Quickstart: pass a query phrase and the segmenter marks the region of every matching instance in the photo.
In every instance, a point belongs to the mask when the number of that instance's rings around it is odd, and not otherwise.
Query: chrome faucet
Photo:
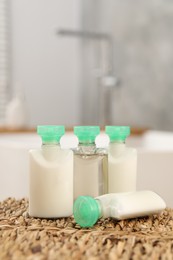
[[[102,33],[86,31],[75,30],[65,29],[60,29],[56,31],[59,36],[68,37],[74,37],[78,38],[95,40],[100,41],[105,41],[107,44],[108,57],[107,58],[108,63],[104,73],[101,73],[101,68],[100,71],[96,77],[99,82],[99,86],[98,91],[97,100],[95,100],[97,113],[96,114],[95,122],[100,125],[111,124],[111,92],[112,88],[119,86],[119,80],[115,77],[113,76],[114,72],[114,59],[113,50],[114,44],[113,39],[111,35],[106,33]],[[83,122],[87,124],[89,123],[87,122]]]

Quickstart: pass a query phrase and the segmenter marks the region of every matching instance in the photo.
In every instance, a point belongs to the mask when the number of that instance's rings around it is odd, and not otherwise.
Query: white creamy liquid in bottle
[[[74,128],[74,132],[77,136],[79,140],[79,144],[78,148],[74,152],[74,198],[75,200],[78,196],[85,195],[91,196],[95,197],[107,193],[107,155],[105,149],[97,149],[94,141],[96,137],[100,131],[99,127],[95,126],[79,126]]]
[[[99,218],[106,218],[110,217],[119,220],[131,218],[135,218],[159,213],[167,207],[163,199],[157,194],[155,192],[146,190],[147,191],[139,191],[123,193],[107,194],[97,197],[95,199],[89,196],[81,196],[77,198],[74,204],[73,211],[74,217],[76,221],[80,226],[85,227],[92,227],[96,223]]]
[[[167,207],[163,199],[156,193],[152,191],[146,190],[143,191],[140,191],[111,194],[102,195],[102,196],[95,198],[95,199],[99,201],[101,208],[101,214],[104,218],[109,217],[110,217],[121,220],[124,219],[140,217],[158,213]]]
[[[30,158],[30,169],[29,176],[30,180],[29,197],[29,212],[30,216],[38,217],[43,218],[51,218],[66,217],[72,215],[73,201],[73,152],[70,150],[63,150],[60,148],[59,141],[61,137],[65,131],[63,126],[38,126],[38,134],[41,135],[43,142],[42,148],[39,150],[32,150],[29,152]]]
[[[108,193],[126,192],[131,191],[135,191],[136,189],[137,161],[137,153],[136,149],[132,148],[126,147],[125,141],[126,137],[130,134],[130,128],[125,126],[106,126],[106,132],[109,136],[110,140],[110,142],[108,150]]]

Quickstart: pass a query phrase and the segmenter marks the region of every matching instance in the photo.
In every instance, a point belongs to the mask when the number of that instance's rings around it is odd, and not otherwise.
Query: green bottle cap
[[[105,131],[108,136],[109,136],[111,142],[112,141],[118,140],[120,141],[124,141],[130,134],[130,127],[128,126],[106,126]]]
[[[74,133],[78,138],[80,143],[81,142],[86,142],[93,143],[95,140],[96,136],[100,134],[100,127],[98,126],[75,126],[74,129]]]
[[[76,222],[77,223],[82,227],[92,227],[97,221],[100,217],[100,211],[98,203],[96,200],[89,196],[80,196],[75,200],[74,204],[73,209],[74,218]]]
[[[41,126],[38,126],[37,129],[37,134],[41,136],[43,142],[59,142],[61,137],[63,136],[65,132],[65,127],[63,126],[59,126],[47,125],[43,126],[45,125]]]

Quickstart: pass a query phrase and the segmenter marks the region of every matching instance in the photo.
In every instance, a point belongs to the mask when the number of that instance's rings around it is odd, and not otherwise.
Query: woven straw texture
[[[112,219],[101,219],[93,228],[87,229],[82,229],[77,225],[72,217],[66,218],[48,220],[44,219],[32,218],[28,216],[28,202],[26,199],[16,200],[12,198],[8,199],[0,203],[0,260],[8,259],[17,260],[27,259],[28,260],[35,259],[33,260],[76,259],[74,260],[83,259],[99,260],[106,259],[155,259],[173,259],[173,209],[167,209],[160,214],[142,218],[121,221],[117,221]]]

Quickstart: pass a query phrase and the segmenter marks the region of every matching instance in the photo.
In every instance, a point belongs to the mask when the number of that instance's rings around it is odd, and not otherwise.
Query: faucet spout
[[[76,37],[87,38],[98,40],[110,40],[108,41],[112,40],[112,38],[109,34],[105,33],[101,33],[88,31],[72,30],[68,29],[59,29],[57,32],[57,34],[64,36]]]

